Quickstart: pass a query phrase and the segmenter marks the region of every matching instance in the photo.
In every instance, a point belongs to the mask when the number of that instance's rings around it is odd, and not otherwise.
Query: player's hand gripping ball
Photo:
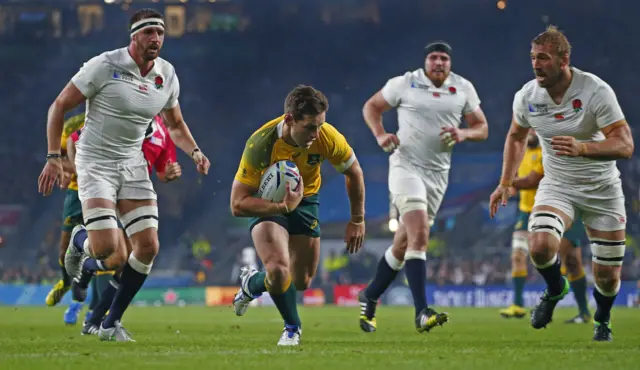
[[[263,174],[260,182],[260,186],[258,190],[258,196],[266,200],[278,203],[283,201],[287,190],[285,184],[288,183],[291,190],[296,192],[302,184],[302,179],[299,170],[294,162],[282,160],[271,165]]]

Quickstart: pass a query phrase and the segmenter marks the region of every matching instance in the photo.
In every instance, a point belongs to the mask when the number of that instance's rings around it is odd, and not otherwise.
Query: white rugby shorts
[[[541,206],[549,206],[558,209],[566,214],[573,220],[581,216],[584,224],[592,229],[602,231],[609,231],[624,230],[626,225],[626,219],[625,200],[620,179],[612,184],[604,184],[600,186],[592,186],[586,187],[577,185],[571,186],[559,183],[545,177],[540,183],[536,194],[534,207]]]
[[[398,153],[394,153],[389,160],[389,171],[388,184],[392,199],[393,204],[397,206],[396,201],[399,196],[419,198],[425,200],[427,207],[427,214],[430,221],[434,220],[443,200],[448,184],[449,171],[435,171],[423,169],[413,165]]]
[[[149,176],[147,163],[141,151],[138,157],[125,160],[108,160],[104,159],[98,160],[89,160],[77,155],[75,161],[80,202],[90,199],[99,198],[108,199],[115,203],[119,200],[129,199],[134,200],[156,200],[157,196]]]

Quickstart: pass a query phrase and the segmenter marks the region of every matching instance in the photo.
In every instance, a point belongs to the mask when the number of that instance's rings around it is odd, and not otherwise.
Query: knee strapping
[[[595,264],[610,266],[622,266],[625,253],[625,241],[615,241],[599,239],[591,239],[591,244],[592,260]]]
[[[512,238],[512,249],[515,250],[519,250],[525,252],[523,253],[528,253],[528,243],[527,236],[524,235],[514,234]]]
[[[389,267],[395,271],[399,271],[403,268],[405,264],[404,261],[400,261],[396,258],[395,257],[392,252],[392,247],[389,247],[385,252],[384,257]]]
[[[157,206],[141,206],[121,216],[120,219],[128,236],[135,234],[148,228],[158,228],[158,210]]]
[[[426,199],[419,197],[401,196],[397,196],[394,203],[398,209],[399,213],[401,216],[409,211],[420,210],[426,211],[428,207],[427,208],[427,203]]]
[[[152,268],[153,264],[153,262],[148,264],[146,264],[140,261],[135,257],[133,253],[131,253],[129,257],[128,262],[132,269],[142,274],[147,275],[149,274]]]
[[[85,211],[83,215],[85,225],[87,230],[93,230],[116,229],[118,228],[117,221],[116,212],[114,209],[104,208],[93,208]]]
[[[417,259],[426,261],[427,257],[426,253],[425,251],[411,250],[407,250],[405,253],[405,260]]]
[[[546,211],[541,212],[537,212],[533,213],[530,217],[528,229],[529,232],[545,232],[551,234],[559,240],[561,240],[565,229],[564,223],[561,217],[553,213]]]

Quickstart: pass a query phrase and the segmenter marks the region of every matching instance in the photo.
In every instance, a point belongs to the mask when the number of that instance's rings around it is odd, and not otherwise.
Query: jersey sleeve
[[[176,148],[175,144],[169,135],[165,136],[166,145],[160,155],[156,160],[154,164],[155,171],[161,173],[165,172],[167,162],[173,163],[177,161]]]
[[[325,123],[322,128],[324,134],[323,140],[324,156],[333,166],[337,171],[341,173],[347,170],[355,161],[356,157],[354,152],[344,136],[334,127],[327,123]]]
[[[543,163],[542,158],[542,153],[538,153],[536,156],[534,161],[533,162],[532,171],[543,175],[544,173]]]
[[[525,128],[529,128],[531,127],[527,119],[527,114],[528,112],[527,107],[522,90],[519,90],[515,95],[513,103],[513,117],[517,124]]]
[[[173,108],[178,105],[178,100],[180,93],[180,85],[179,80],[176,73],[175,74],[175,70],[172,79],[171,86],[172,88],[170,96],[164,108],[165,109],[169,109]]]
[[[596,121],[599,128],[604,128],[618,121],[625,119],[624,115],[618,101],[615,93],[611,87],[603,81],[602,84],[596,91],[593,97],[590,105],[596,118]]]
[[[101,55],[93,58],[86,62],[76,74],[72,77],[71,81],[87,99],[95,96],[109,78],[109,70],[103,56]]]
[[[467,82],[467,88],[466,86],[467,94],[467,98],[464,105],[463,110],[463,114],[468,114],[472,112],[479,107],[481,102],[476,90],[474,86],[471,82]]]
[[[400,104],[402,96],[404,93],[407,83],[407,78],[404,76],[398,76],[393,78],[389,79],[382,89],[381,94],[388,104],[394,107],[398,106]]]
[[[83,127],[85,115],[83,114],[79,114],[68,119],[64,122],[63,131],[61,137],[61,150],[66,152],[67,148],[67,141],[69,137],[70,137],[77,131]]]
[[[244,184],[257,189],[259,187],[261,178],[262,170],[258,165],[260,161],[260,146],[255,145],[253,141],[254,137],[252,136],[246,143],[237,172],[234,179]],[[269,163],[264,163],[263,167],[266,168]]]

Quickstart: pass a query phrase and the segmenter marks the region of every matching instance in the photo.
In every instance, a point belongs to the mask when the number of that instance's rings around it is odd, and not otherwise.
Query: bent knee
[[[157,255],[159,251],[159,243],[157,238],[150,238],[137,242],[135,248],[135,254],[138,259],[142,262],[151,263]]]
[[[93,257],[100,260],[108,258],[118,251],[119,239],[117,233],[117,229],[109,229],[107,230],[96,230],[88,232],[88,240]]]
[[[116,270],[122,267],[126,264],[128,258],[128,254],[125,245],[119,245],[121,246],[104,261],[106,267],[111,270]]]
[[[280,294],[284,293],[289,287],[291,283],[291,277],[288,266],[283,263],[268,263],[266,266],[268,291],[271,293]]]

